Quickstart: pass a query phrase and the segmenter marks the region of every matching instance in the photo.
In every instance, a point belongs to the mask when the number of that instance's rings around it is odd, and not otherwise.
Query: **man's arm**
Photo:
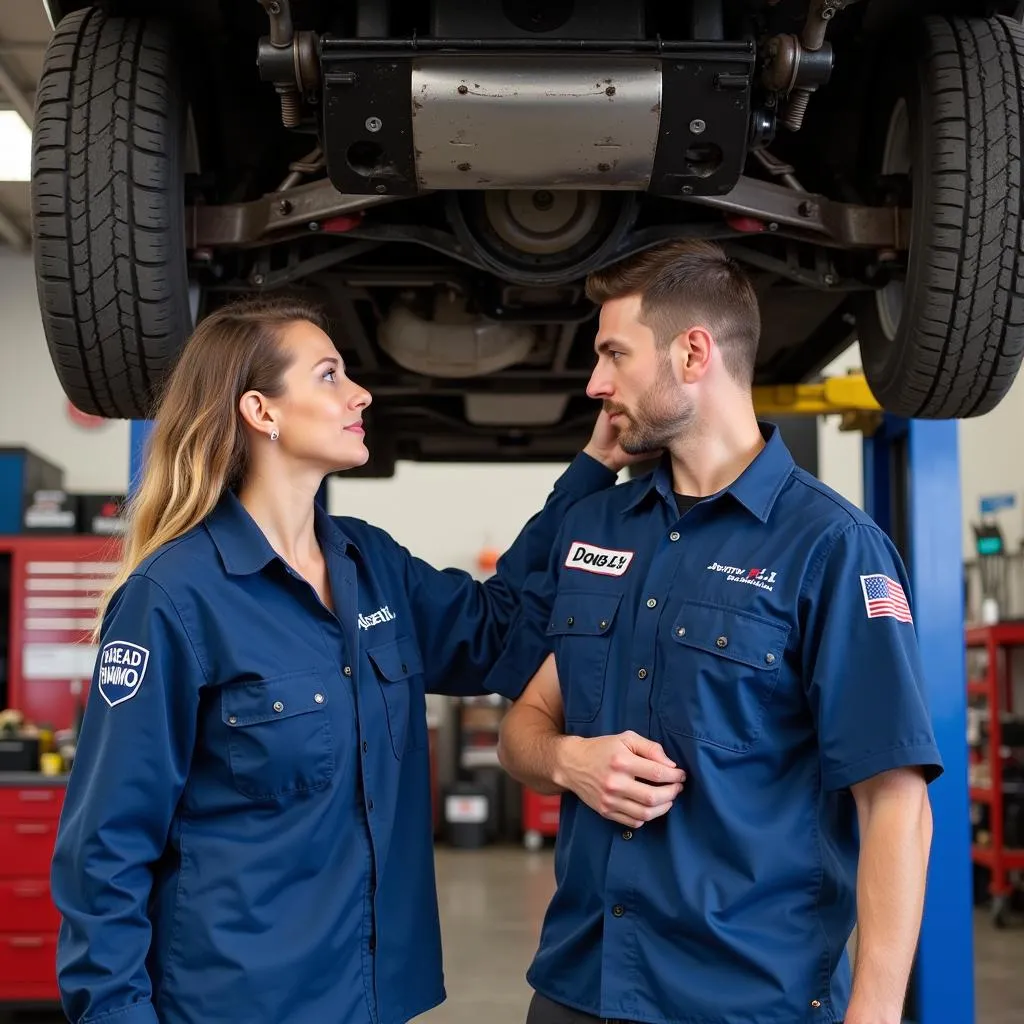
[[[681,790],[685,773],[674,765],[659,744],[631,732],[610,736],[587,738],[563,735],[563,705],[554,655],[549,655],[502,721],[499,739],[499,760],[508,773],[534,791],[551,794],[569,790],[600,815],[635,829],[666,812]]]
[[[802,588],[801,607],[805,615],[803,669],[809,708],[816,722],[822,784],[827,792],[852,792],[858,809],[860,846],[857,894],[858,950],[856,977],[846,1024],[899,1024],[910,966],[919,933],[931,830],[926,786],[943,772],[931,725],[906,570],[893,544],[877,527],[862,522],[849,524],[837,534],[826,539]]]
[[[922,917],[926,875],[932,832],[932,820],[925,779],[919,769],[907,768],[884,772],[852,787],[858,811],[861,841],[857,888],[857,952],[852,993],[845,1024],[900,1024]]]

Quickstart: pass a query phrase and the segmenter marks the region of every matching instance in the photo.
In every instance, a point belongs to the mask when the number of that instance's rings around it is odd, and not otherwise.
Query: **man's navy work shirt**
[[[891,542],[870,519],[796,465],[775,428],[765,425],[766,446],[732,486],[679,515],[667,462],[652,475],[580,501],[567,515],[549,572],[529,584],[555,652],[568,733],[591,738],[631,730],[658,741],[689,778],[668,814],[633,830],[601,817],[570,793],[564,794],[555,857],[557,887],[528,978],[548,998],[600,1017],[668,1024],[831,1024],[844,1016],[850,981],[844,950],[854,922],[858,838],[852,785],[887,769],[923,765],[930,780],[942,770],[925,703],[905,570]],[[526,633],[516,631],[509,652]]]
[[[276,554],[235,496],[228,492],[207,521],[145,561],[116,595],[105,618],[96,668],[56,846],[52,875],[54,899],[63,916],[57,966],[65,1009],[74,1024],[191,1024],[238,1021],[248,1024],[396,1024],[422,1013],[444,999],[433,855],[425,692],[476,693],[501,652],[528,572],[543,569],[564,513],[577,499],[614,483],[614,474],[582,454],[557,482],[546,504],[499,562],[497,575],[483,585],[457,570],[439,571],[413,557],[383,532],[357,520],[317,514],[316,530],[328,565],[335,613]],[[526,677],[507,692],[517,697]]]

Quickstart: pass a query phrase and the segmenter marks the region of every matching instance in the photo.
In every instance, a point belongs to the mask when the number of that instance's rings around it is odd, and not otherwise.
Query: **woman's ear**
[[[248,391],[242,395],[239,401],[239,412],[244,422],[253,430],[268,436],[275,430],[274,416],[268,406],[265,398],[259,391]]]

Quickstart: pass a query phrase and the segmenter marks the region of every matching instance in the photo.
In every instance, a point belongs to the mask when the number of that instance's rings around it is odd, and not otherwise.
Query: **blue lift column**
[[[926,690],[945,771],[930,787],[934,831],[922,932],[908,999],[907,1020],[919,1024],[975,1024],[973,910],[966,724],[967,690],[965,657],[961,506],[957,422],[908,420],[887,416],[876,435],[864,438],[864,510],[887,532],[899,549],[911,578],[913,612],[923,660]]]
[[[133,494],[138,484],[145,461],[145,448],[154,423],[149,420],[132,420],[130,424],[129,477],[128,486],[128,495]]]

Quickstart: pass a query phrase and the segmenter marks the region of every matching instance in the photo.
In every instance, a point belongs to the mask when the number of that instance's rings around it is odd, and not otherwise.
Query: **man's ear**
[[[714,350],[714,341],[708,328],[698,325],[690,328],[676,336],[672,342],[674,370],[681,383],[688,384],[693,383],[703,378],[710,368]]]

